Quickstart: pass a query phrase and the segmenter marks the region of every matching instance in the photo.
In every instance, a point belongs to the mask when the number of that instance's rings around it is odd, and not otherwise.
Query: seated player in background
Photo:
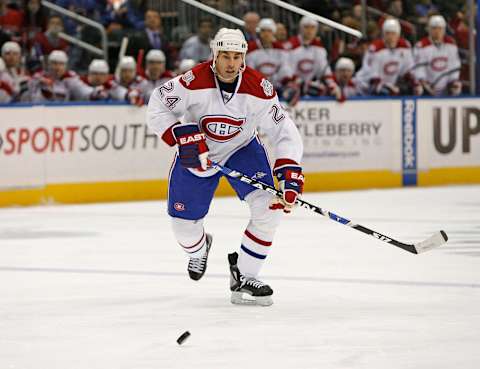
[[[361,87],[354,77],[355,67],[353,60],[349,58],[343,57],[339,58],[335,65],[335,73],[334,77],[335,81],[339,87],[341,92],[342,97],[340,101],[343,101],[349,98],[354,96],[358,96],[362,95]]]
[[[188,268],[189,277],[197,281],[204,275],[212,242],[212,236],[205,232],[203,224],[222,173],[208,165],[209,159],[260,179],[270,185],[274,184],[271,168],[265,150],[257,137],[257,129],[261,127],[274,150],[275,163],[273,173],[278,179],[284,198],[278,199],[269,193],[227,177],[240,199],[246,202],[250,210],[250,219],[242,237],[238,239],[239,252],[229,253],[231,302],[237,304],[250,303],[264,305],[271,305],[273,290],[266,284],[259,280],[258,276],[271,247],[275,231],[279,224],[282,211],[290,212],[303,189],[303,177],[300,162],[303,150],[301,137],[294,123],[280,105],[272,84],[259,73],[246,66],[247,42],[240,30],[222,28],[216,35],[211,45],[213,60],[198,65],[188,72],[171,80],[153,91],[147,110],[147,123],[167,144],[178,148],[169,177],[168,213],[171,217],[173,232],[179,244],[189,257]],[[244,299],[243,293],[248,294],[253,300]]]
[[[13,90],[13,82],[11,78],[6,72],[6,67],[4,62],[2,58],[0,58],[0,104],[12,102],[13,98],[14,91]]]
[[[22,53],[20,45],[17,42],[9,41],[4,43],[1,49],[1,56],[5,64],[4,76],[4,80],[9,80],[13,90],[11,96],[11,101],[23,101],[27,99],[28,82],[30,77],[25,71],[22,65]]]
[[[356,77],[361,82],[366,94],[379,95],[391,95],[410,94],[421,95],[423,91],[421,84],[417,81],[413,73],[414,64],[412,50],[409,42],[400,37],[400,25],[397,19],[387,19],[382,25],[383,38],[372,42],[363,58],[362,66]]]
[[[300,22],[300,34],[290,38],[288,42],[284,44],[284,47],[289,50],[289,58],[292,65],[294,75],[298,78],[298,82],[302,87],[302,95],[317,96],[328,95],[335,96],[339,101],[341,98],[341,92],[335,82],[328,61],[327,52],[317,34],[318,28],[318,24],[316,20],[305,15]]]
[[[461,63],[458,52],[458,48],[454,39],[445,34],[446,22],[443,16],[439,15],[434,15],[429,18],[428,25],[428,31],[429,35],[420,40],[416,45],[414,50],[415,64],[415,75],[422,85],[424,89],[425,94],[433,96],[445,96],[449,95],[454,96],[461,94],[462,90],[462,84],[460,80],[460,71]]]
[[[160,50],[156,50],[152,49],[147,53],[146,57],[146,61],[145,80],[146,78],[145,90],[143,91],[143,95],[145,99],[145,103],[148,103],[150,96],[154,89],[162,85],[169,80],[175,77],[174,73],[166,69],[166,58],[164,53]]]
[[[144,93],[147,89],[147,82],[145,78],[137,74],[137,65],[135,59],[131,56],[124,56],[119,62],[118,67],[118,72],[115,76],[115,81],[121,86],[127,89],[127,101],[134,105],[140,106],[144,105],[145,98]]]
[[[106,61],[102,59],[95,59],[91,61],[88,70],[88,75],[83,79],[89,86],[93,87],[95,91],[92,96],[92,100],[103,100],[126,101],[128,96],[128,89],[118,84],[109,73],[109,67]]]
[[[55,101],[73,101],[90,100],[94,91],[92,87],[83,82],[76,73],[67,69],[68,58],[66,52],[59,50],[53,50],[48,57],[48,63],[47,70],[35,73],[29,83],[29,90],[28,92],[30,101],[34,102]]]

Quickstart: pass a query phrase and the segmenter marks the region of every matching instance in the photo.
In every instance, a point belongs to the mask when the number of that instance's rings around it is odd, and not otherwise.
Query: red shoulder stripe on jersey
[[[310,46],[324,47],[324,46],[320,38],[318,37],[316,37],[310,44]]]
[[[371,52],[377,52],[385,48],[385,44],[383,39],[377,39],[371,42],[369,49]]]
[[[264,99],[271,99],[276,96],[275,90],[269,81],[267,81],[261,73],[247,66],[245,70],[242,75],[241,83],[237,93],[242,94],[240,93],[252,95]],[[265,87],[262,86],[262,82],[264,79],[266,84],[270,84],[271,88],[271,96],[267,95],[268,92]]]
[[[411,45],[409,41],[403,38],[400,38],[397,44],[397,48],[411,48]]]
[[[161,137],[163,141],[167,143],[170,146],[174,146],[177,142],[175,136],[173,132],[173,128],[177,125],[181,123],[177,122],[172,125],[165,131]]]
[[[284,45],[283,43],[278,41],[274,41],[272,45],[274,49],[280,49],[284,50],[285,48],[284,49]]]
[[[248,42],[247,54],[248,53],[249,53],[255,50],[259,49],[259,45],[257,44],[256,40],[252,40]]]
[[[4,90],[8,95],[12,96],[14,92],[12,86],[8,83],[4,81],[0,80],[0,89]]]
[[[301,42],[299,36],[297,35],[298,36],[293,36],[288,39],[286,47],[289,49],[294,49],[299,47],[300,45],[301,47]]]
[[[210,60],[209,62],[205,62],[198,65],[194,67],[191,71],[193,73],[194,79],[189,82],[188,84],[184,81],[183,77],[179,80],[182,85],[186,88],[190,90],[205,89],[212,88],[216,88],[213,71],[211,69],[212,62]]]
[[[445,44],[446,43],[456,45],[456,40],[450,36],[446,35],[445,35],[443,40]]]

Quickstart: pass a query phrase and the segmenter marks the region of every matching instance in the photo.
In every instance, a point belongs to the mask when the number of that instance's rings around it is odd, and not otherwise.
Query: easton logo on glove
[[[174,127],[173,130],[179,148],[178,153],[181,165],[186,168],[193,168],[202,171],[206,171],[208,164],[208,158],[209,150],[206,141],[205,133],[200,132],[198,125],[195,122],[190,124],[181,124]]]
[[[201,133],[197,133],[197,134],[183,136],[178,139],[179,144],[181,145],[185,145],[193,143],[196,143],[201,141],[205,141],[205,134]]]
[[[279,188],[283,193],[282,198],[275,198],[273,203],[271,204],[270,209],[275,210],[280,209],[289,214],[294,207],[299,195],[303,193],[304,177],[302,173],[302,168],[295,161],[288,159],[279,159],[275,164],[274,173],[279,182]]]

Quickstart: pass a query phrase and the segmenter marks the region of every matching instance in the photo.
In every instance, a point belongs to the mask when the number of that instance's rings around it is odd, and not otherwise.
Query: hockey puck
[[[189,331],[185,331],[177,340],[177,342],[180,346],[190,335],[190,332]]]

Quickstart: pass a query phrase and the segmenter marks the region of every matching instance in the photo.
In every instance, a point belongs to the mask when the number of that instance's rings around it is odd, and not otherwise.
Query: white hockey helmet
[[[300,21],[300,28],[301,28],[308,25],[312,25],[318,28],[318,22],[313,18],[309,16],[303,16]]]
[[[197,64],[195,60],[191,59],[183,59],[180,63],[178,68],[178,72],[180,73],[184,73],[191,69]]]
[[[166,61],[166,57],[163,51],[161,50],[153,49],[149,51],[146,56],[146,61],[149,62],[161,62],[165,63]]]
[[[428,23],[428,27],[430,28],[435,27],[440,27],[445,29],[446,27],[446,22],[445,18],[441,15],[432,15],[429,19]]]
[[[4,43],[1,49],[1,54],[2,56],[6,54],[7,53],[12,52],[21,53],[21,49],[20,45],[16,42],[12,41],[7,41],[9,42]]]
[[[91,73],[108,74],[109,72],[109,67],[106,61],[102,59],[93,59],[90,64],[88,68],[88,72]]]
[[[245,58],[248,47],[248,45],[243,34],[241,30],[237,29],[221,28],[217,33],[214,38],[210,43],[210,46],[212,51],[213,59],[212,69],[216,74],[215,66],[219,51],[229,51],[238,52],[243,54],[243,64],[240,70],[242,73],[246,66]]]
[[[49,63],[53,62],[62,63],[66,64],[68,61],[68,57],[66,53],[64,51],[60,50],[53,50],[48,56],[48,61]]]
[[[131,56],[124,56],[121,60],[119,64],[119,69],[121,70],[125,69],[136,70],[136,63],[135,59]]]
[[[4,72],[6,68],[6,66],[2,58],[0,56],[0,73]]]
[[[258,25],[258,28],[261,32],[261,30],[271,30],[275,35],[277,28],[276,24],[274,20],[270,18],[264,18],[262,19],[261,19]]]
[[[401,33],[401,29],[399,21],[396,19],[390,18],[392,19],[389,19],[385,20],[382,26],[382,31],[385,35],[386,32],[393,32],[397,34],[399,34]]]
[[[339,70],[347,69],[353,71],[355,70],[355,66],[353,61],[350,58],[342,57],[343,58],[339,58],[335,65],[335,69],[336,71]]]

